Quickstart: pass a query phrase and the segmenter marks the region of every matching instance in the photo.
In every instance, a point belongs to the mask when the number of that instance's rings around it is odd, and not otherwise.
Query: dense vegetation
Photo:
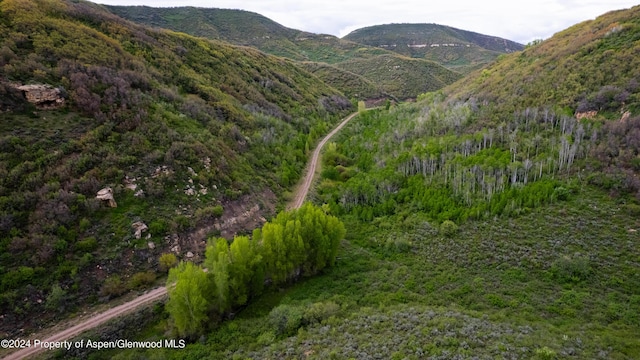
[[[323,207],[308,205],[297,211],[281,213],[250,236],[236,236],[232,242],[214,236],[206,248],[202,266],[164,254],[156,265],[169,272],[171,299],[153,314],[156,321],[132,335],[137,340],[189,338],[186,349],[118,350],[78,356],[100,358],[365,359],[532,358],[640,359],[640,250],[638,239],[640,207],[640,116],[637,60],[640,6],[580,24],[472,74],[441,91],[420,94],[416,102],[363,112],[345,126],[323,153],[321,176],[311,199]],[[341,98],[289,62],[252,51],[163,31],[151,31],[116,22],[111,25],[125,39],[138,31],[184,56],[205,48],[194,60],[219,59],[219,51],[235,63],[224,69],[235,76],[220,81],[202,65],[190,81],[179,83],[171,100],[153,101],[163,78],[155,63],[159,49],[139,59],[136,75],[148,78],[146,87],[130,81],[140,98],[151,104],[135,126],[121,131],[121,109],[132,111],[129,106],[106,106],[111,82],[106,76],[86,86],[102,101],[90,116],[77,109],[37,116],[8,85],[2,105],[22,110],[10,116],[16,125],[0,144],[7,170],[1,185],[2,222],[11,235],[3,237],[2,279],[4,307],[32,291],[27,282],[51,287],[45,303],[52,311],[63,305],[86,266],[78,260],[80,250],[91,255],[85,260],[106,267],[116,251],[133,249],[126,262],[150,252],[131,236],[130,218],[159,219],[151,232],[178,233],[220,215],[234,197],[265,187],[282,189],[294,179],[308,147],[330,125]],[[107,184],[120,184],[129,170],[139,177],[164,164],[175,172],[143,201],[120,189],[117,209],[90,208],[88,199],[99,186],[84,193],[57,171],[65,166]],[[173,191],[200,181],[206,165],[198,165],[200,151],[213,151],[208,144],[229,148],[228,163],[215,163],[216,177],[230,176],[230,180],[207,183],[210,191],[175,218],[169,206],[184,203]],[[242,135],[207,133],[212,121],[178,109],[188,98],[208,109],[223,101],[239,115],[230,119]],[[264,61],[279,70],[270,78],[282,90],[273,103],[260,90],[231,91],[251,82],[239,54]],[[9,63],[6,72],[28,63],[28,53],[40,62],[58,49],[32,53],[12,43],[2,50],[9,62],[27,54],[26,61]],[[138,128],[147,153],[158,147],[163,156],[150,157],[141,151],[121,165],[111,163],[139,143],[128,140]],[[26,254],[35,243],[32,239],[47,239],[57,246],[41,268],[31,266],[43,251]],[[65,87],[75,105],[83,93],[54,75],[66,69],[59,65],[43,69],[53,85]],[[95,164],[92,172],[75,164],[86,152],[121,170],[119,178]],[[106,278],[100,285],[105,294],[122,288],[122,278]],[[158,123],[184,146],[174,148],[150,125]],[[14,195],[36,202],[19,218]],[[34,300],[2,320],[14,322],[19,315],[39,306]],[[151,281],[143,271],[126,282],[132,288]],[[80,140],[59,139],[57,130],[78,132]],[[0,6],[4,18],[18,2],[5,0]],[[307,88],[310,95],[299,103],[286,101]],[[88,4],[64,3],[69,8],[48,11],[56,15]],[[203,134],[202,146],[190,148],[192,134]],[[34,224],[53,224],[54,228],[18,225],[44,217]],[[42,171],[43,183],[22,175]],[[173,156],[191,148],[196,158]],[[272,174],[261,160],[270,159],[277,170]],[[49,124],[53,130],[36,130],[35,122]],[[60,226],[66,208],[70,214],[78,214]],[[154,165],[147,168],[133,161],[139,157]],[[220,84],[220,94],[205,85]],[[26,237],[44,228],[42,237]],[[66,123],[49,119],[64,115]],[[249,166],[260,171],[249,175]],[[62,351],[52,356],[69,357]]]
[[[344,39],[371,46],[385,49],[414,58],[421,58],[433,61],[443,65],[448,68],[464,74],[483,67],[495,60],[501,54],[514,52],[522,50],[524,46],[509,40],[436,24],[386,24],[367,27],[355,30],[344,37]]]
[[[314,34],[286,28],[258,14],[239,10],[211,9],[185,7],[171,8],[153,8],[137,6],[108,6],[110,11],[132,21],[214,39],[220,39],[241,45],[254,47],[268,53],[298,61],[305,62],[304,67],[315,69],[314,74],[327,83],[349,96],[358,99],[386,98],[401,99],[413,98],[426,91],[436,90],[460,78],[460,74],[442,67],[438,61],[412,59],[379,47],[342,39],[327,34]],[[470,52],[475,53],[477,48],[473,47]],[[497,55],[492,52],[492,60]],[[388,72],[379,70],[385,68]]]
[[[482,70],[441,92],[422,94],[416,103],[361,113],[338,134],[323,155],[322,175],[313,198],[345,223],[347,240],[341,243],[336,264],[323,274],[278,291],[267,291],[234,317],[214,328],[208,335],[180,352],[163,350],[117,354],[122,359],[140,356],[212,358],[359,359],[380,358],[415,359],[475,358],[540,359],[577,358],[633,359],[640,357],[640,316],[640,250],[637,237],[640,202],[636,163],[640,152],[640,120],[636,103],[637,89],[621,85],[633,83],[638,74],[632,65],[606,83],[590,83],[588,74],[572,73],[585,93],[557,86],[552,99],[540,95],[544,90],[530,84],[544,78],[554,82],[549,72],[534,66],[518,69],[514,63],[545,46],[547,57],[570,58],[578,55],[559,46],[548,46],[569,35],[573,40],[596,35],[579,49],[609,42],[614,34],[603,29],[619,27],[628,31],[616,43],[621,56],[635,50],[636,22],[638,7],[629,11],[612,13],[568,30],[519,54],[507,55],[493,67],[512,65],[511,71]],[[157,329],[166,329],[166,319],[141,337],[154,339],[163,336]],[[619,62],[614,51],[598,65],[605,71]],[[505,83],[521,84],[518,92],[503,90]],[[598,112],[577,119],[576,110]],[[592,69],[576,62],[577,71]]]
[[[353,105],[338,92],[289,61],[250,49],[163,30],[151,30],[120,19],[100,6],[82,1],[7,0],[0,3],[0,80],[2,96],[0,130],[0,304],[2,315],[0,333],[15,335],[19,329],[33,327],[76,309],[78,305],[107,299],[153,283],[160,266],[157,258],[171,249],[181,258],[190,251],[198,254],[206,234],[216,231],[217,217],[232,218],[255,205],[259,207],[256,217],[270,216],[279,199],[298,178],[306,160],[306,152],[335,121],[349,112]],[[67,105],[45,112],[26,101],[17,84],[46,84],[59,90]],[[111,186],[118,207],[110,208],[95,198],[98,190]],[[132,224],[144,223],[148,230],[137,237]]]
[[[183,262],[176,268],[170,270],[167,285],[169,289],[169,298],[167,308],[179,336],[188,336],[202,334],[206,328],[214,325],[230,311],[246,304],[249,300],[262,292],[264,285],[281,286],[307,276],[314,275],[334,263],[339,243],[345,235],[344,225],[335,217],[324,213],[322,209],[307,203],[299,209],[282,212],[270,222],[265,223],[263,227],[254,231],[251,240],[246,236],[235,236],[230,245],[225,238],[211,239],[206,251],[206,258],[203,263],[204,268],[200,268],[191,262]]]

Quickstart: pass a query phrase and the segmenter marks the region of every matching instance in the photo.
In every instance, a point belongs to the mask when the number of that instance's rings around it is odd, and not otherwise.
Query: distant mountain
[[[371,46],[390,50],[403,55],[415,58],[421,58],[438,62],[446,67],[463,73],[467,73],[488,64],[501,54],[523,50],[524,46],[518,43],[498,37],[490,36],[436,24],[388,24],[367,27],[356,30],[345,36],[344,39]]]
[[[119,16],[139,23],[186,33],[197,36],[227,41],[239,45],[255,47],[267,53],[298,61],[330,64],[343,70],[358,74],[365,83],[376,84],[373,88],[366,84],[367,90],[362,89],[355,91],[350,86],[357,82],[359,87],[365,84],[345,72],[333,73],[325,71],[316,71],[316,75],[335,88],[348,95],[357,98],[375,98],[387,96],[398,99],[414,98],[427,89],[436,89],[459,78],[459,74],[443,68],[436,71],[448,82],[436,81],[429,77],[419,79],[426,73],[432,73],[439,65],[425,59],[421,62],[407,58],[389,50],[342,39],[326,34],[315,34],[287,28],[261,15],[247,11],[206,8],[180,7],[176,8],[154,8],[138,6],[106,6],[110,11]],[[394,71],[393,75],[380,73],[373,77],[372,67],[382,60],[376,58],[381,55],[398,57],[393,62],[403,64],[400,71]],[[355,72],[351,71],[353,61],[366,65]],[[326,70],[331,68],[324,65],[318,65],[312,67]]]
[[[221,40],[239,45],[255,47],[269,53],[298,60],[307,60],[298,52],[295,40],[298,36],[304,36],[304,32],[285,27],[257,13],[242,10],[216,9],[189,7],[157,8],[145,6],[107,6],[106,8],[113,13],[123,18],[142,24],[154,27],[168,29],[206,38]]]
[[[238,45],[254,47],[271,54],[301,61],[317,61],[329,63],[334,63],[352,58],[356,54],[360,56],[373,56],[389,52],[373,48],[368,51],[362,51],[362,45],[340,39],[331,35],[310,33],[285,27],[259,14],[247,11],[212,8],[180,7],[168,8],[158,8],[143,6],[106,6],[112,13],[129,20],[142,24],[187,33],[195,36],[226,41]]]

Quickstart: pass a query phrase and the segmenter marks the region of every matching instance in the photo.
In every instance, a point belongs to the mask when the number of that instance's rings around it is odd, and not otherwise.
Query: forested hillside
[[[501,54],[510,53],[522,50],[525,46],[509,40],[436,24],[387,24],[365,27],[354,31],[346,35],[344,39],[367,45],[392,51],[409,57],[427,59],[443,65],[448,68],[464,74],[483,67],[492,62]]]
[[[1,95],[0,152],[0,334],[16,336],[19,329],[36,327],[83,304],[107,300],[129,290],[148,287],[160,273],[159,259],[164,252],[198,260],[208,234],[228,235],[238,231],[249,231],[273,214],[285,191],[297,180],[306,160],[306,153],[320,135],[351,110],[352,104],[341,94],[290,61],[247,48],[133,24],[106,11],[102,6],[83,1],[8,0],[0,2],[0,89]],[[114,197],[112,202],[96,198],[103,188],[102,198]]]
[[[143,24],[157,26],[198,36],[224,40],[236,44],[254,47],[267,53],[303,62],[307,68],[314,68],[318,70],[314,74],[327,83],[349,96],[360,100],[384,98],[401,99],[415,98],[418,94],[440,88],[460,78],[458,72],[449,70],[443,67],[436,61],[411,59],[389,50],[339,38],[325,34],[315,34],[287,28],[255,13],[239,10],[214,9],[185,7],[169,8],[153,8],[138,6],[107,6],[109,10],[122,17]],[[388,67],[389,63],[393,63],[391,71]]]

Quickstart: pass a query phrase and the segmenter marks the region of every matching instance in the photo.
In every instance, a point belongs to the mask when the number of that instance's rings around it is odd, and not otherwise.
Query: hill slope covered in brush
[[[297,180],[306,160],[306,152],[315,140],[353,107],[342,95],[290,61],[265,54],[253,49],[132,24],[106,11],[103,7],[84,1],[7,0],[0,3],[0,90],[2,94],[0,130],[0,290],[0,333],[15,336],[18,329],[35,327],[82,304],[106,299],[153,283],[160,266],[158,259],[165,252],[198,258],[206,235],[248,231],[273,213],[284,192]],[[117,208],[96,199],[97,191],[111,187]]]

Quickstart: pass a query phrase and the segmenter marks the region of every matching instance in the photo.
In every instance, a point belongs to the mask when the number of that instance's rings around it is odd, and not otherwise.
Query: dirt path
[[[98,326],[112,319],[134,310],[143,305],[149,304],[164,298],[167,293],[166,287],[160,287],[138,297],[133,300],[98,314],[78,324],[61,331],[45,339],[34,337],[31,338],[31,346],[12,353],[3,358],[6,360],[13,360],[22,359],[43,351],[47,351],[47,349],[41,346],[35,346],[34,341],[38,340],[42,343],[47,343],[62,342],[80,334],[85,331]]]
[[[323,147],[330,139],[333,136],[348,122],[359,113],[353,113],[347,117],[335,128],[320,141],[313,152],[304,177],[302,182],[296,190],[296,194],[294,198],[287,208],[290,209],[298,209],[303,203],[313,182],[314,176],[318,167],[320,153]]]
[[[95,315],[84,321],[59,332],[45,339],[34,337],[31,338],[31,346],[12,353],[3,358],[6,360],[13,360],[22,359],[34,355],[47,349],[41,346],[34,346],[34,340],[38,340],[42,343],[64,342],[88,330],[98,326],[112,319],[134,310],[144,305],[163,299],[167,293],[166,287],[161,287],[153,290],[130,301]],[[306,174],[301,184],[297,189],[293,201],[289,204],[288,209],[299,208],[303,203],[313,182],[314,176],[318,167],[318,163],[321,151],[323,147],[330,139],[334,135],[348,122],[358,113],[353,113],[347,117],[335,128],[321,140],[313,152],[309,163],[307,167]]]

